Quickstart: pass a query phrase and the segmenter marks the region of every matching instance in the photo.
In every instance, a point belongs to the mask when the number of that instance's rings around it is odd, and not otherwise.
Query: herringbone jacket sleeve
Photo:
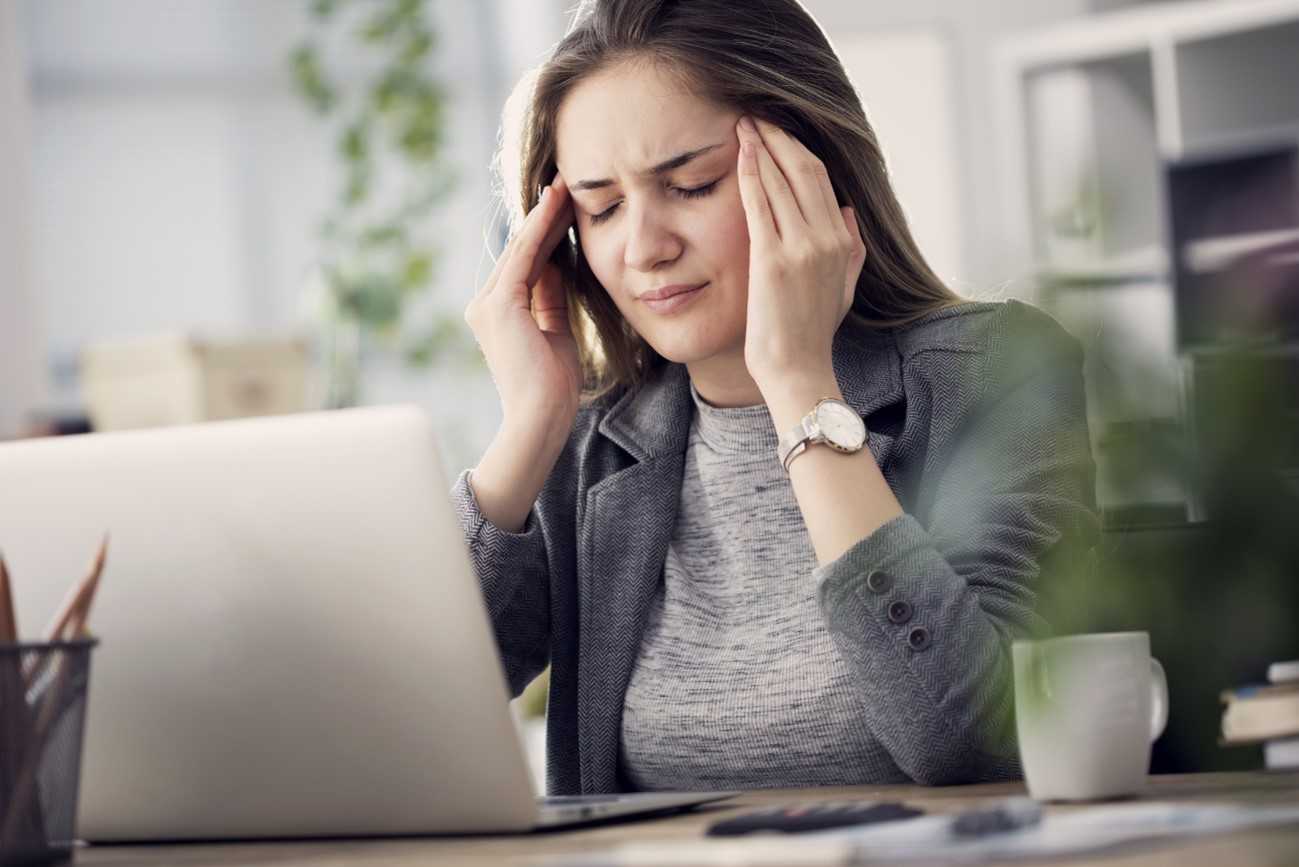
[[[1096,541],[1094,470],[1087,428],[1080,348],[1047,316],[1018,304],[991,337],[986,359],[955,353],[925,358],[926,384],[915,383],[908,393],[932,405],[908,409],[932,415],[918,508],[893,520],[814,573],[821,607],[838,648],[858,676],[866,722],[903,771],[922,784],[949,784],[1018,776],[1010,654],[1012,639],[1040,634],[1046,627],[1036,603],[1045,583],[1065,579],[1056,567],[1074,567]]]
[[[509,532],[494,525],[480,511],[469,482],[470,470],[464,470],[451,489],[452,502],[463,529],[473,567],[479,580],[512,695],[516,696],[548,665],[550,626],[549,582],[546,546],[540,520],[534,507],[520,532]]]

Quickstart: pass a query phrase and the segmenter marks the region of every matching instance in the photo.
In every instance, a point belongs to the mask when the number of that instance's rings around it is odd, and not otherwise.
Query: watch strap
[[[805,438],[793,444],[793,447],[786,451],[781,459],[782,466],[787,474],[789,471],[789,467],[793,460],[805,451],[811,442],[810,438]]]
[[[830,401],[847,406],[846,402],[830,397],[822,397],[800,421],[798,425],[779,437],[777,448],[777,454],[787,474],[793,460],[804,452],[811,445],[828,442],[827,438],[817,422],[817,412],[823,403]]]
[[[818,401],[809,412],[804,415],[797,426],[791,429],[779,438],[777,452],[784,470],[788,473],[789,466],[795,458],[804,452],[811,445],[825,440],[824,434],[820,430],[816,420],[817,409],[823,401],[831,399],[827,397]]]
[[[778,441],[777,454],[783,467],[787,469],[791,459],[806,449],[815,433],[811,428],[815,421],[815,409],[804,416],[796,426],[780,436]]]

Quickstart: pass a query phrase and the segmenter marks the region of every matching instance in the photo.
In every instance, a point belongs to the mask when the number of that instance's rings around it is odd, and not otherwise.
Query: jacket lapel
[[[684,455],[693,409],[685,367],[670,364],[634,395],[628,395],[612,407],[599,426],[600,432],[631,454],[638,462],[600,481],[587,491],[579,535],[583,545],[579,553],[580,611],[578,699],[579,750],[582,791],[588,793],[615,792],[619,756],[622,704],[639,649],[644,621],[658,587],[675,522],[683,476]]]
[[[689,427],[694,410],[685,366],[669,363],[638,391],[623,396],[607,413],[597,429],[633,457],[636,463],[601,480],[586,492],[579,523],[579,637],[578,714],[581,790],[587,794],[617,791],[621,721],[626,689],[639,652],[645,620],[658,587],[677,516]],[[849,334],[842,328],[835,341],[833,365],[846,401],[866,417],[902,400],[899,356],[890,334]],[[898,430],[870,431],[869,446],[878,461],[886,461]]]

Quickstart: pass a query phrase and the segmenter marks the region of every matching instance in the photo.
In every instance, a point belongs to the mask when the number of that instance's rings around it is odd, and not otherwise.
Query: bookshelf
[[[1195,495],[1176,474],[1152,468],[1135,488],[1124,468],[1136,458],[1123,452],[1131,432],[1185,430],[1193,416],[1199,353],[1212,351],[1218,333],[1205,322],[1226,291],[1240,292],[1239,281],[1219,278],[1241,260],[1266,261],[1280,280],[1299,281],[1299,0],[1187,0],[1140,6],[1061,23],[1005,39],[993,55],[1004,202],[997,203],[1008,253],[1035,273],[1036,299],[1082,336],[1088,350],[1089,416],[1099,465],[1098,496],[1104,509],[1165,507],[1193,519],[1202,514]],[[1256,191],[1243,203],[1232,198],[1239,190]]]
[[[1039,272],[1107,274],[1115,278],[1167,276],[1168,258],[1162,163],[1258,140],[1299,140],[1299,0],[1193,0],[1129,9],[1068,22],[1005,40],[997,49],[995,63],[1005,180],[1012,193],[1006,207],[1007,237],[1026,251]]]

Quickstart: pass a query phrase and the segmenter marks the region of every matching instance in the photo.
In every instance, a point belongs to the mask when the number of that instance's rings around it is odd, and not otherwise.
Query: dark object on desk
[[[709,826],[707,836],[731,836],[762,832],[797,833],[823,830],[907,819],[922,815],[922,810],[894,802],[828,802],[817,804],[792,805],[761,810],[724,820]]]
[[[96,639],[82,638],[74,640],[0,646],[0,770],[0,865],[59,863],[72,858],[91,650],[98,643]],[[25,672],[34,672],[30,687],[25,687]]]
[[[89,417],[83,414],[59,414],[33,413],[20,428],[18,438],[22,439],[77,435],[92,433],[94,430]]]
[[[958,814],[953,818],[950,829],[953,836],[964,837],[979,837],[1018,830],[1039,824],[1042,819],[1042,809],[1036,802],[1027,798],[1016,798],[988,807],[976,807]]]

